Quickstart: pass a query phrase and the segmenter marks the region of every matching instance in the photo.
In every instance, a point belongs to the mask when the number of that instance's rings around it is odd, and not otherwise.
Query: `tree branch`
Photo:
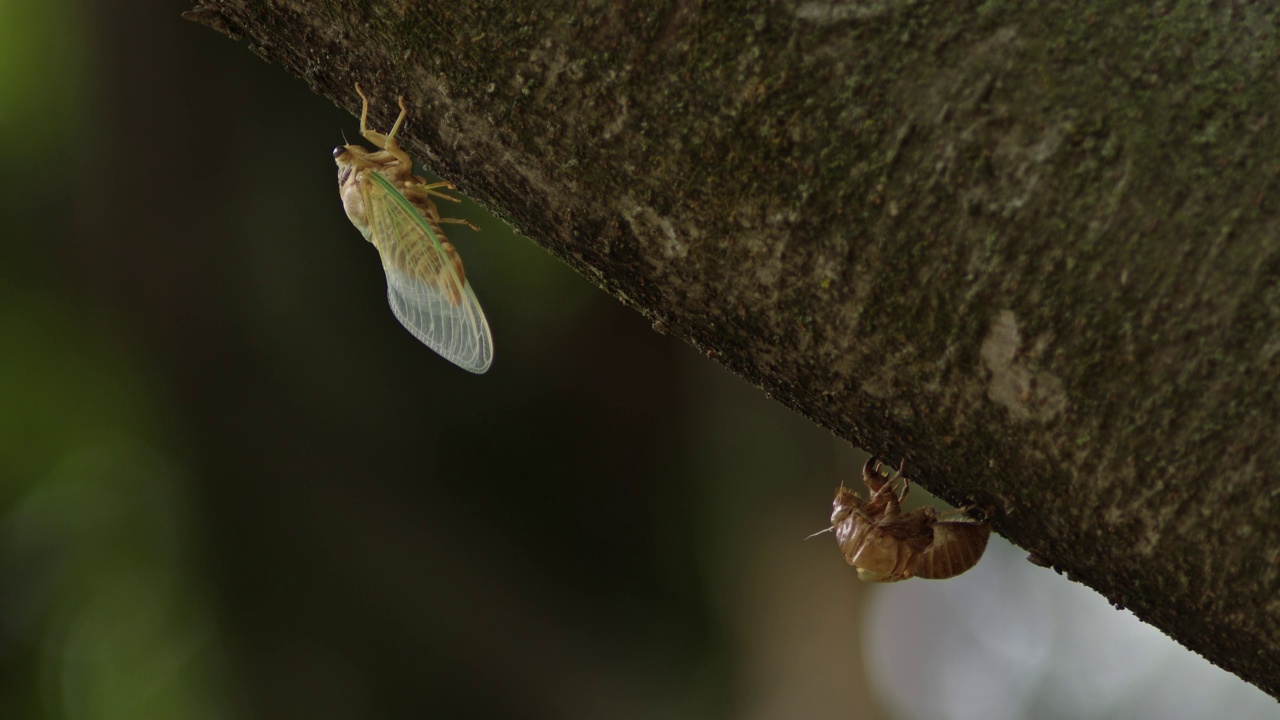
[[[357,80],[371,96],[378,127],[387,127],[402,93],[412,118],[402,136],[411,152],[602,287],[815,422],[896,464],[904,456],[912,478],[953,503],[991,503],[998,531],[1216,663],[1280,698],[1280,404],[1280,250],[1275,80],[1280,74],[1275,5],[1226,3],[1155,5],[1085,1],[1065,5],[802,1],[762,4],[749,11],[685,1],[608,3],[590,11],[564,0],[508,11],[504,4],[204,0],[188,16],[235,37],[353,111]]]

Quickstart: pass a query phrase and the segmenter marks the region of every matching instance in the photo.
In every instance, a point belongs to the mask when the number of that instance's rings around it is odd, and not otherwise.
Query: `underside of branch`
[[[413,119],[400,136],[411,153],[618,298],[820,425],[897,465],[905,457],[910,477],[953,503],[991,505],[997,531],[1228,670],[1280,698],[1280,404],[1276,393],[1280,366],[1280,147],[1274,95],[1280,64],[1276,6],[1267,3],[1041,4],[792,1],[731,8],[689,3],[537,3],[518,13],[500,4],[203,0],[188,16],[238,39],[348,109],[358,110],[355,81],[374,99],[375,127],[388,127],[401,94]]]

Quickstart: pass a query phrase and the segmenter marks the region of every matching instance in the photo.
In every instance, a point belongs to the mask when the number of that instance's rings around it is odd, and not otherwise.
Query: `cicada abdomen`
[[[975,566],[985,551],[990,533],[990,525],[983,522],[951,521],[940,521],[932,525],[932,540],[924,550],[912,558],[909,569],[912,576],[929,579],[944,579],[956,576]]]

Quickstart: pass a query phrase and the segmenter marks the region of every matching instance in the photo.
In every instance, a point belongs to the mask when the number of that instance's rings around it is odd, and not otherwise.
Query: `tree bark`
[[[606,290],[813,421],[895,465],[905,456],[910,477],[950,502],[990,504],[998,532],[1228,670],[1280,698],[1280,235],[1277,6],[1267,3],[1036,3],[795,0],[755,5],[678,2],[585,3],[550,0],[516,9],[504,3],[202,0],[187,16],[250,43],[250,49],[357,112],[356,81],[372,99],[371,127],[388,128],[402,94],[410,111],[401,141],[414,155]]]

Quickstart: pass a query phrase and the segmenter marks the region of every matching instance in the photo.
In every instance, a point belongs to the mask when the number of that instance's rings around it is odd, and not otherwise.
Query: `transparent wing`
[[[387,279],[389,304],[396,318],[419,340],[448,360],[473,373],[484,373],[490,367],[493,356],[493,342],[487,320],[469,283],[459,271],[461,264],[454,250],[388,180],[375,171],[368,171],[368,181],[362,183],[369,239],[379,251]]]

